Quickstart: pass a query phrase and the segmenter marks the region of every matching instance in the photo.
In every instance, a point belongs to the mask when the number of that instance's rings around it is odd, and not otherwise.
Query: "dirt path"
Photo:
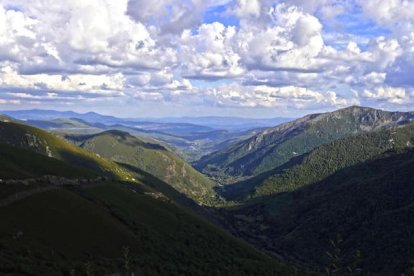
[[[26,198],[34,195],[40,193],[61,188],[62,187],[72,185],[71,183],[67,183],[69,184],[51,185],[51,186],[32,188],[34,189],[18,192],[16,193],[7,197],[0,199],[0,207],[4,207],[9,205],[15,202]],[[84,189],[88,189],[96,187],[102,184],[102,182],[97,182],[95,183],[91,183],[79,185],[80,188]]]
[[[35,188],[31,190],[24,191],[16,193],[12,195],[2,199],[0,199],[0,207],[4,207],[9,205],[15,202],[31,196],[39,193],[46,192],[46,191],[58,189],[60,187],[54,186],[49,186],[45,187],[41,187]]]

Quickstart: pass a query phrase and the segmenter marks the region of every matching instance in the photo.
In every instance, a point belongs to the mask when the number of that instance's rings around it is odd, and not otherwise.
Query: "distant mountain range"
[[[237,117],[223,117],[217,116],[195,117],[182,117],[160,118],[120,118],[112,116],[103,115],[94,112],[80,113],[70,111],[42,110],[36,109],[31,110],[0,111],[0,114],[7,115],[20,120],[39,120],[46,121],[65,118],[77,118],[92,123],[113,124],[122,123],[130,125],[135,124],[135,127],[145,129],[145,125],[149,125],[157,123],[161,126],[164,125],[180,125],[189,127],[192,126],[202,126],[207,127],[204,131],[214,129],[234,131],[240,131],[257,128],[269,127],[292,120],[292,118],[281,118],[260,119]]]
[[[218,129],[224,129],[234,131],[246,130],[250,129],[270,127],[293,120],[293,118],[284,117],[280,117],[264,119],[247,118],[239,117],[231,117],[209,116],[204,117],[191,117],[169,118],[165,118],[157,119],[156,121],[168,123],[187,123],[191,124],[207,126],[211,128]]]
[[[102,131],[115,129],[132,133],[143,138],[155,139],[163,142],[171,146],[176,152],[189,161],[193,161],[198,159],[202,156],[222,148],[232,143],[241,139],[247,138],[256,133],[265,126],[270,126],[288,119],[255,119],[211,117],[189,118],[151,119],[146,119],[118,118],[111,116],[101,115],[93,112],[85,113],[78,113],[70,111],[40,110],[23,110],[21,111],[4,111],[3,114],[21,120],[30,125],[50,131],[77,134],[95,134]]]
[[[102,115],[94,112],[82,113],[78,113],[71,111],[42,110],[38,109],[33,109],[31,110],[26,110],[4,111],[0,111],[0,115],[1,114],[7,115],[17,119],[24,120],[49,120],[67,118],[75,118],[87,121],[91,123],[113,123],[117,122],[121,119],[111,116]]]

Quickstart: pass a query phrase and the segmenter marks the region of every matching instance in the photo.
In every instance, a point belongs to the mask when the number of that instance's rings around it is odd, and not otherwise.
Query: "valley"
[[[170,118],[155,120],[122,119],[97,114],[33,110],[7,112],[0,119],[0,273],[62,274],[91,272],[95,275],[136,272],[145,275],[324,275],[335,275],[388,275],[407,273],[411,269],[414,256],[412,249],[414,177],[414,112],[390,112],[366,107],[352,106],[331,112],[313,114],[287,122],[271,120],[244,120],[245,128],[233,118],[226,120],[217,117],[174,120]]]

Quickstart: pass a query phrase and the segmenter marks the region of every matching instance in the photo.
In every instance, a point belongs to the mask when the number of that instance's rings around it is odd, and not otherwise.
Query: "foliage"
[[[392,275],[402,273],[406,270],[414,252],[413,236],[414,226],[412,219],[414,202],[414,151],[407,149],[394,149],[374,158],[337,171],[333,174],[315,183],[299,188],[294,191],[254,200],[243,206],[226,210],[223,220],[241,237],[246,237],[259,247],[264,247],[274,253],[283,255],[285,259],[301,263],[309,267],[320,268],[330,262],[321,258],[333,246],[326,241],[326,237],[334,237],[340,233],[343,240],[341,244],[342,268],[349,267],[354,274],[361,271],[362,276],[371,273],[381,275]],[[360,255],[363,256],[361,265],[353,265],[356,250],[360,250]]]
[[[69,190],[61,189],[38,194],[15,203],[0,210],[0,273],[12,273],[43,275],[90,273],[90,275],[102,275],[130,271],[140,275],[290,275],[293,270],[261,254],[246,244],[234,238],[222,230],[199,218],[190,212],[164,199],[157,199],[138,189],[133,192],[131,186],[118,183],[103,183],[84,190]],[[12,238],[12,234],[22,230],[22,236],[17,239]]]
[[[396,128],[386,129],[364,133],[337,140],[331,143],[323,145],[302,156],[293,159],[285,165],[252,178],[232,185],[226,186],[224,195],[228,198],[233,199],[241,199],[249,197],[257,197],[292,191],[300,187],[317,182],[340,170],[366,161],[375,158],[388,151],[414,147],[414,124],[409,124],[404,126]]]

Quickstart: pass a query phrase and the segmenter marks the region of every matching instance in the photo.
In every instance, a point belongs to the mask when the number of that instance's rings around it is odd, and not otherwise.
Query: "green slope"
[[[292,192],[284,193],[238,208],[228,210],[228,216],[223,220],[230,223],[229,227],[240,236],[269,251],[283,255],[287,259],[322,269],[332,262],[326,253],[334,250],[328,240],[335,240],[340,250],[339,259],[341,266],[345,267],[351,263],[356,250],[360,250],[362,262],[359,267],[363,269],[361,275],[401,275],[411,270],[414,253],[414,240],[412,234],[414,230],[414,223],[412,219],[414,212],[414,151],[406,151],[388,152],[373,160],[343,169],[321,181]],[[342,242],[337,241],[337,235],[341,236]]]
[[[173,153],[160,145],[144,141],[125,132],[117,131],[113,130],[94,135],[85,136],[67,137],[73,140],[83,148],[96,153],[103,157],[119,163],[133,167],[148,173],[171,185],[174,189],[184,194],[200,203],[209,204],[217,198],[213,189],[214,183],[205,176],[198,172],[183,160]]]
[[[126,258],[129,262],[129,271],[142,275],[293,275],[293,270],[263,255],[248,245],[196,216],[190,211],[177,205],[156,190],[135,183],[107,182],[87,182],[79,186],[73,185],[56,186],[40,179],[25,184],[25,178],[52,174],[68,177],[96,177],[96,173],[37,152],[42,152],[42,147],[71,149],[73,145],[68,145],[60,140],[55,141],[47,133],[19,125],[2,126],[3,141],[11,141],[11,137],[16,138],[16,144],[29,149],[27,150],[0,143],[0,175],[2,179],[0,186],[0,275],[22,275],[82,275],[90,273],[94,275],[104,275],[125,272]],[[20,130],[29,135],[36,143],[28,142],[18,135]],[[145,175],[147,182],[161,181],[150,175]],[[21,182],[6,183],[7,178],[22,179]],[[86,151],[81,150],[80,159],[85,157]],[[128,248],[128,257],[123,256]]]
[[[249,176],[256,175],[275,168],[282,165],[290,160],[290,159],[308,152],[316,147],[350,135],[403,124],[407,123],[414,119],[414,112],[390,112],[355,106],[329,113],[317,114],[309,115],[300,119],[272,128],[267,129],[251,138],[233,145],[225,149],[206,156],[195,163],[196,168],[202,171],[212,175],[224,177],[228,175],[233,176]]]
[[[293,275],[293,271],[266,257],[245,244],[212,225],[198,218],[162,197],[157,199],[141,190],[116,183],[102,183],[85,189],[75,190],[58,189],[37,194],[0,208],[0,274],[53,275],[75,273],[80,276],[89,273],[99,275],[126,272],[125,265],[128,261],[129,272],[133,271],[138,275]],[[129,253],[125,258],[123,247],[128,247]]]
[[[70,178],[92,178],[98,176],[96,172],[77,166],[71,165],[62,161],[39,154],[31,151],[25,150],[8,145],[0,144],[0,179],[19,179],[40,177],[46,175],[52,175]]]
[[[321,180],[341,169],[352,166],[376,157],[388,151],[414,147],[414,123],[403,126],[364,133],[337,140],[331,143],[320,146],[308,153],[293,159],[284,165],[244,181],[234,184],[225,186],[223,192],[226,198],[242,200],[247,198],[265,196],[279,193],[292,191],[302,186],[311,184]]]
[[[122,179],[127,180],[132,178],[128,172],[117,165],[94,154],[78,147],[57,137],[52,134],[34,127],[12,122],[0,122],[0,144],[5,144],[32,151],[56,159],[60,160],[73,165],[82,167]]]

